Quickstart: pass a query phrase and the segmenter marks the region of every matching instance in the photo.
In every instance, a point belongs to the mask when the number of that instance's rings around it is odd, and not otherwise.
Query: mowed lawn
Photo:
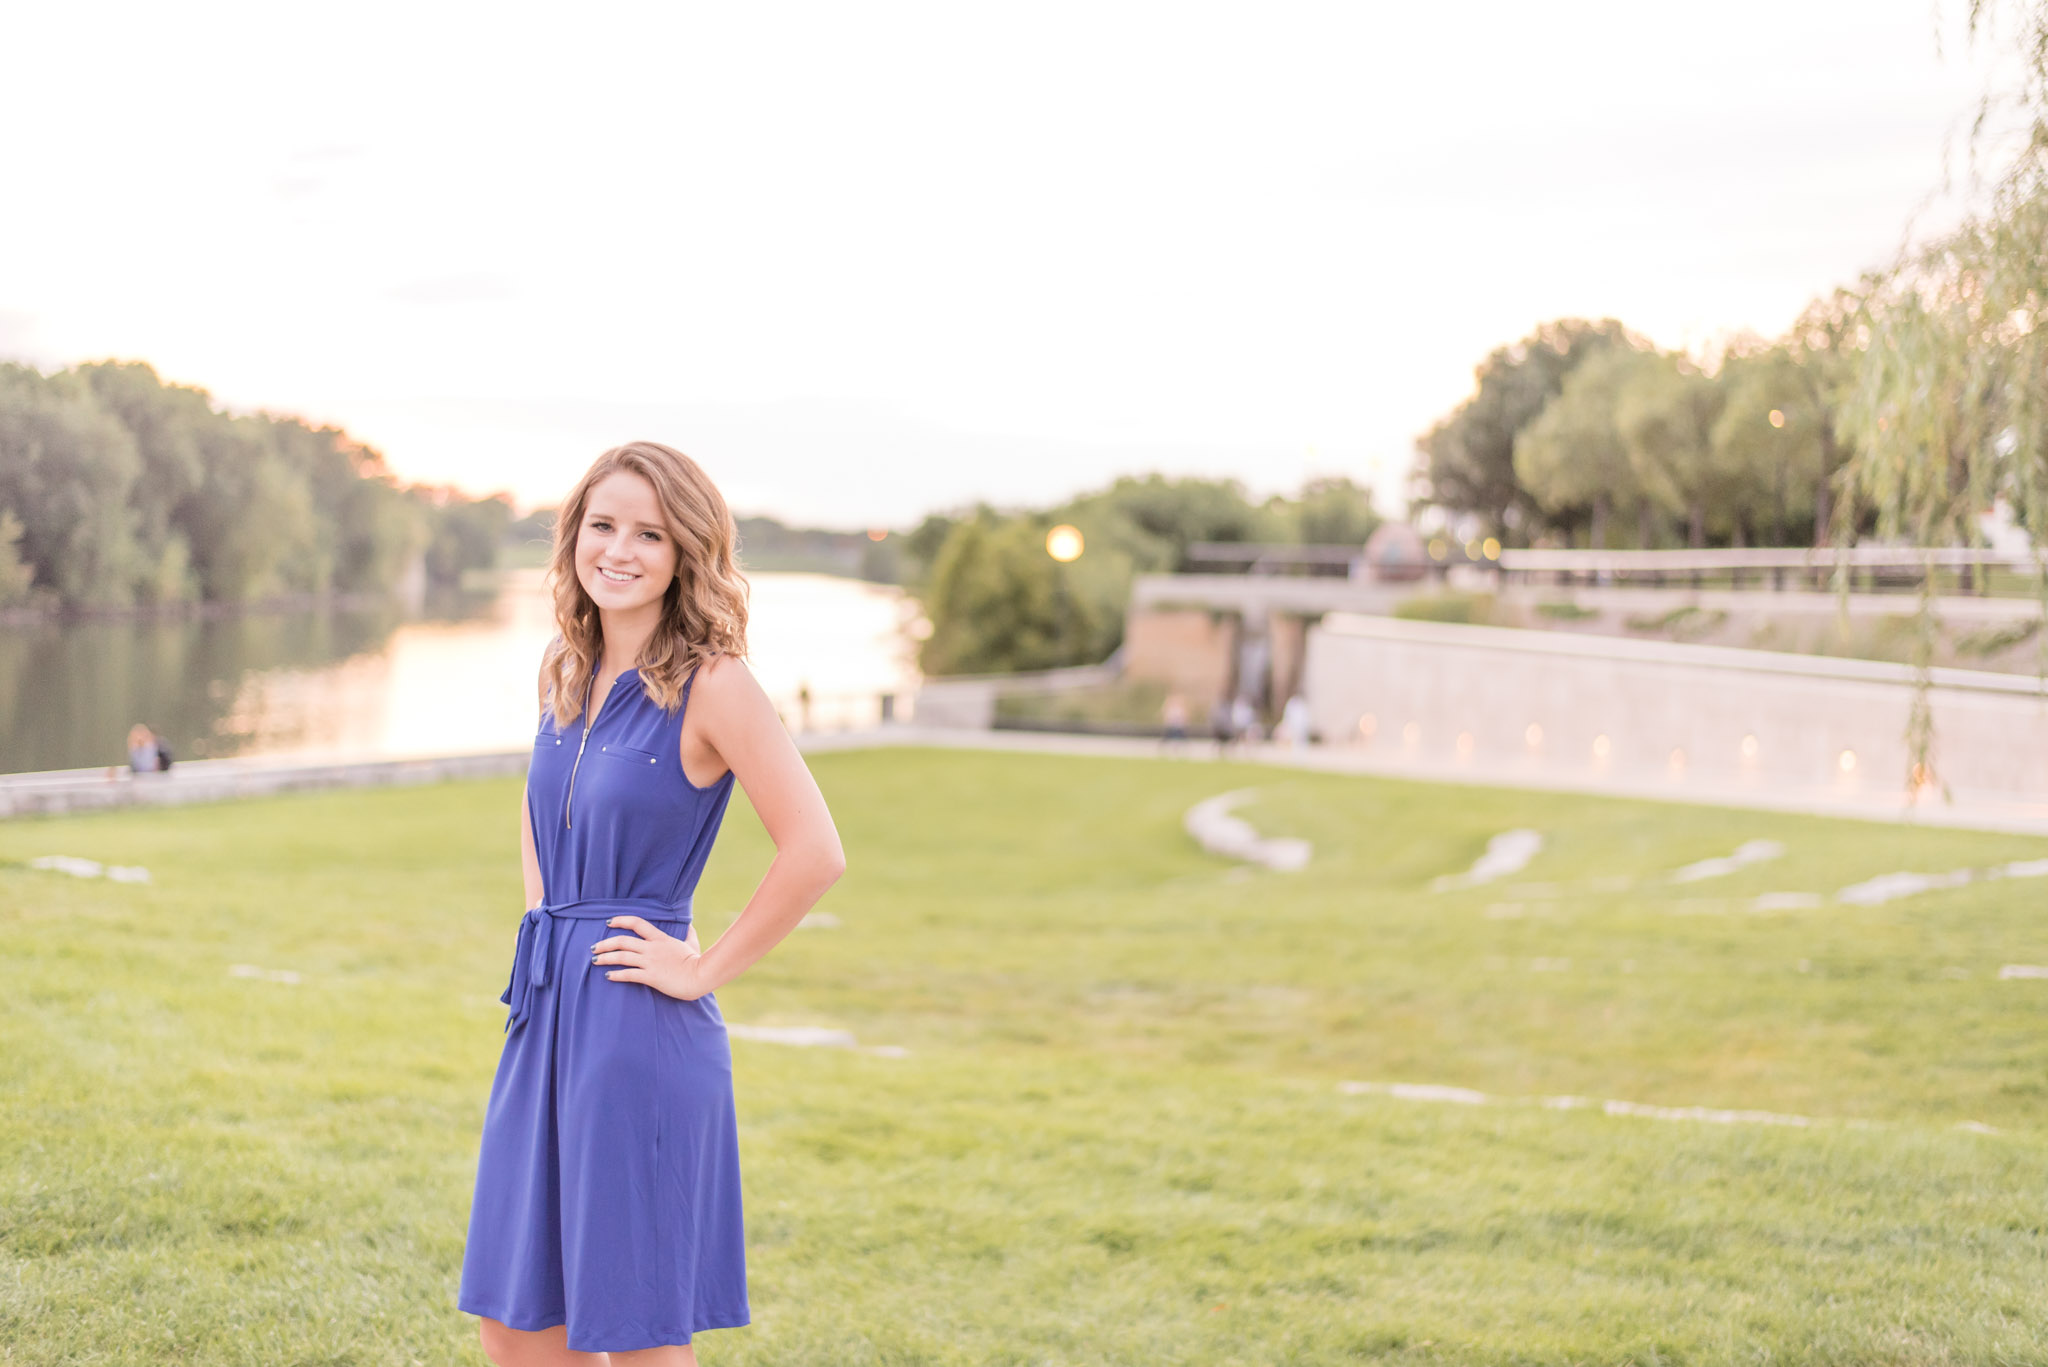
[[[1223,764],[882,749],[815,760],[848,846],[850,872],[821,908],[841,924],[803,929],[719,999],[729,1022],[851,1030],[860,1051],[735,1040],[755,1325],[699,1339],[714,1364],[2048,1362],[2048,980],[2000,977],[2004,965],[2048,963],[2048,879],[1982,881],[1874,905],[1754,903],[1761,893],[1822,894],[1886,872],[1980,868],[2048,856],[2045,840],[1421,784]],[[491,782],[0,823],[0,1364],[432,1364],[483,1361],[453,1298],[519,903],[516,782]],[[1199,851],[1180,826],[1190,804],[1241,786],[1259,790],[1241,814],[1264,833],[1313,841],[1306,872],[1253,872]],[[739,801],[697,901],[708,934],[744,904],[771,847]],[[1547,843],[1527,869],[1486,887],[1431,891],[1511,827],[1540,830]],[[1725,1124],[1542,1105],[1556,1096],[1804,1116],[1813,1124]],[[1671,871],[1761,837],[1784,842],[1784,856],[1708,881],[1673,883]],[[43,853],[148,867],[147,884],[87,881],[25,867]],[[1344,1082],[1476,1088],[1487,1104],[1402,1098]]]

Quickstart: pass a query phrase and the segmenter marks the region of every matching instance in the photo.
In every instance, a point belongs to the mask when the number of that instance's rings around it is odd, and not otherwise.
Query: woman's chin
[[[600,579],[594,583],[584,580],[585,591],[596,605],[602,609],[627,610],[640,607],[653,600],[654,596],[644,592],[639,581],[623,585]]]

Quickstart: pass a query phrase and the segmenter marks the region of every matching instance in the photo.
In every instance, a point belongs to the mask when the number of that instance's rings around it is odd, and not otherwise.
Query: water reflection
[[[394,605],[160,621],[106,621],[0,629],[0,771],[123,764],[125,731],[137,719],[153,725],[180,758],[299,754],[401,755],[520,748],[533,734],[537,659],[554,626],[539,570],[508,572],[495,592],[444,598],[409,620]],[[801,723],[806,689],[812,727],[871,725],[879,717],[881,694],[915,688],[909,625],[916,608],[897,589],[816,575],[762,573],[752,576],[751,666],[793,727]]]

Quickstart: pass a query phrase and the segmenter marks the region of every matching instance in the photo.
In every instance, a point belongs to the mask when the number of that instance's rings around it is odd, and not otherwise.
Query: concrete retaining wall
[[[1126,676],[1132,679],[1159,683],[1187,698],[1200,711],[1230,696],[1240,631],[1237,616],[1205,609],[1132,608],[1127,617],[1124,653]]]
[[[1899,665],[1758,651],[1332,614],[1310,633],[1306,678],[1314,723],[1326,741],[1460,763],[1495,773],[1581,774],[1634,782],[1655,779],[1727,789],[1781,787],[1839,792],[1902,791],[1907,778],[1911,671]],[[2033,677],[1937,669],[1931,699],[1937,772],[1960,800],[2048,799],[2048,702]]]

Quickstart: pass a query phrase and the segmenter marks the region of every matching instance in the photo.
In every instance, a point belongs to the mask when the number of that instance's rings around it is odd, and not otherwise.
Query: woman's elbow
[[[778,846],[776,860],[778,865],[789,870],[793,876],[816,885],[821,891],[837,881],[844,873],[846,865],[843,849],[835,831],[828,828],[820,832],[807,833],[799,838]]]
[[[842,846],[835,838],[820,851],[816,865],[820,881],[828,886],[838,881],[844,874],[846,867],[846,860]]]
[[[824,887],[832,887],[846,871],[846,853],[840,844],[840,833],[835,830],[814,845],[811,857],[811,869],[817,873],[817,880]]]

